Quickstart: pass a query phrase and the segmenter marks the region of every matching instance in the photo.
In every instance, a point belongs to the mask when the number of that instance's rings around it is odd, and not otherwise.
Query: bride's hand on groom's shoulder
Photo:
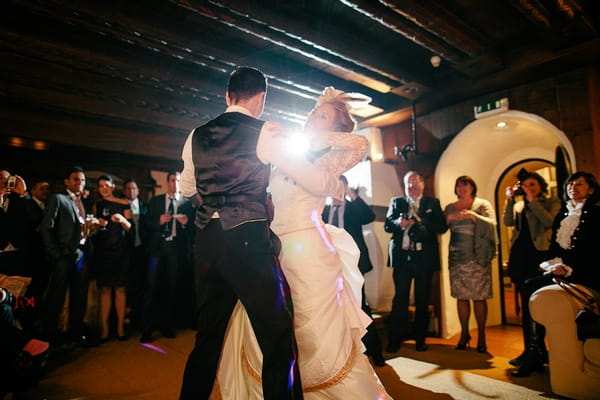
[[[265,121],[263,128],[263,132],[272,138],[282,136],[286,136],[285,133],[283,125],[277,122],[271,121],[267,121],[266,123]]]

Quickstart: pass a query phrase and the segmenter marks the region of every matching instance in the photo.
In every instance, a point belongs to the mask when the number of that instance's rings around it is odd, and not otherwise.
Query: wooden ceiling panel
[[[229,73],[238,65],[257,66],[268,76],[270,85],[263,117],[299,126],[325,86],[367,94],[383,112],[369,119],[358,118],[363,125],[382,126],[404,120],[415,102],[420,113],[431,111],[440,106],[553,74],[599,63],[599,2],[594,0],[500,0],[491,2],[475,0],[285,0],[238,1],[230,0],[130,0],[123,2],[84,0],[6,0],[0,3],[0,99],[7,121],[0,130],[0,136],[32,135],[47,122],[50,128],[43,140],[68,143],[71,132],[84,132],[88,123],[90,136],[78,135],[77,144],[157,157],[158,151],[138,147],[164,147],[167,157],[177,157],[179,142],[191,129],[222,112],[225,107],[224,90]],[[443,58],[440,67],[433,67],[429,60],[434,54]],[[135,141],[135,149],[126,144]],[[20,125],[19,118],[29,118]]]

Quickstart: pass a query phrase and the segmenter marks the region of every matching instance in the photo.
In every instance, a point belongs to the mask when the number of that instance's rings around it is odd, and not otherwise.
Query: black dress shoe
[[[423,352],[427,350],[428,350],[428,346],[424,343],[417,343],[415,346],[415,350],[419,352]]]
[[[373,364],[378,367],[382,367],[386,365],[386,362],[382,355],[376,355],[378,356],[373,356],[372,359]]]

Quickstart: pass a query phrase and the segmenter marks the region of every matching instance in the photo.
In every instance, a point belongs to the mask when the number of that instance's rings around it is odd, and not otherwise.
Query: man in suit
[[[0,169],[0,273],[8,275],[25,275],[24,262],[26,227],[27,229],[24,199],[26,188],[25,181],[19,176],[13,175],[9,185],[9,179],[11,175],[10,171],[6,169]]]
[[[43,212],[50,193],[49,183],[42,180],[38,180],[33,182],[29,190],[29,194],[25,196],[25,207],[27,222],[25,266],[26,274],[32,277],[27,293],[38,301],[40,300],[47,286],[50,272],[50,266],[45,255],[44,248],[40,232],[40,228]]]
[[[146,343],[153,341],[152,334],[154,329],[160,329],[164,337],[175,338],[175,306],[178,298],[184,294],[178,292],[178,279],[182,269],[189,260],[189,241],[190,235],[193,231],[188,223],[192,220],[193,212],[189,200],[183,197],[180,192],[180,172],[168,172],[167,177],[167,193],[151,198],[148,208],[148,212],[143,220],[142,233],[142,239],[146,246],[149,258],[147,274],[147,284],[143,301],[142,322],[142,334],[139,342]]]
[[[146,284],[147,262],[147,256],[144,244],[142,238],[144,235],[142,231],[141,221],[144,219],[148,211],[147,205],[139,199],[139,189],[136,181],[132,179],[124,180],[124,193],[129,202],[132,215],[132,231],[130,235],[131,240],[129,244],[131,251],[127,292],[127,298],[129,309],[129,314],[132,324],[140,328],[144,292]]]
[[[285,139],[279,124],[257,120],[263,111],[267,86],[265,76],[255,68],[241,67],[233,71],[229,78],[226,96],[228,107],[225,112],[213,120],[191,132],[183,148],[182,192],[187,197],[193,197],[197,208],[195,221],[194,264],[196,291],[198,298],[196,343],[186,363],[180,399],[207,399],[212,390],[227,326],[234,307],[238,299],[244,305],[263,353],[262,384],[264,399],[269,400],[301,399],[303,395],[297,361],[297,349],[293,328],[293,318],[288,285],[282,272],[277,256],[279,240],[269,229],[269,208],[266,190],[270,174],[269,162],[306,187],[342,191],[339,179],[324,176],[307,160],[290,158]]]
[[[421,175],[413,170],[404,175],[404,186],[405,196],[392,198],[386,215],[384,227],[385,231],[393,234],[389,246],[390,263],[393,268],[393,278],[395,290],[389,322],[389,331],[387,351],[391,353],[397,352],[403,339],[409,335],[409,316],[408,311],[411,284],[414,280],[415,318],[415,339],[417,352],[428,350],[425,341],[428,325],[428,309],[431,281],[434,271],[440,269],[438,235],[447,230],[439,200],[435,198],[423,196],[425,184]]]
[[[373,269],[370,259],[368,249],[363,236],[363,225],[369,224],[375,220],[375,214],[373,211],[358,194],[358,190],[349,187],[347,178],[343,175],[339,179],[344,185],[346,198],[343,200],[333,199],[331,205],[326,205],[323,211],[322,217],[324,222],[345,229],[352,237],[356,243],[360,251],[360,256],[358,266],[360,271],[364,275]],[[366,348],[366,354],[371,357],[373,363],[377,366],[385,366],[385,360],[382,355],[382,348],[376,326],[373,322],[367,329],[367,333],[363,336],[362,340]],[[363,284],[362,293],[362,310],[372,318],[372,313],[366,298]]]
[[[66,188],[65,192],[50,195],[42,216],[40,231],[46,255],[52,265],[49,283],[47,289],[44,320],[44,326],[49,339],[54,345],[58,339],[58,330],[59,315],[63,306],[67,289],[69,289],[69,332],[73,341],[85,344],[91,344],[84,334],[84,316],[87,304],[87,291],[89,282],[87,273],[86,246],[87,241],[82,228],[85,221],[86,211],[80,196],[86,181],[84,170],[80,167],[73,167],[66,171],[64,182]]]

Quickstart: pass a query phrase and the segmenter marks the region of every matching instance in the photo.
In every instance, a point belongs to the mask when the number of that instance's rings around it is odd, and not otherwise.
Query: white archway
[[[435,186],[436,194],[443,207],[456,200],[454,193],[454,184],[457,177],[463,175],[470,175],[478,185],[478,196],[489,200],[494,206],[496,186],[504,171],[512,165],[527,159],[541,159],[554,163],[556,146],[562,145],[566,150],[575,171],[575,158],[572,145],[564,133],[548,121],[536,115],[518,111],[508,111],[503,113],[476,120],[469,124],[455,137],[441,156],[435,171]],[[450,232],[441,236],[440,250],[442,266],[441,277],[442,337],[450,337],[460,331],[456,308],[456,301],[450,296],[448,266],[448,247]],[[488,325],[496,325],[501,323],[500,284],[497,264],[494,259],[492,266],[493,274],[493,298],[488,301]],[[501,122],[505,123],[505,127],[500,127]]]

